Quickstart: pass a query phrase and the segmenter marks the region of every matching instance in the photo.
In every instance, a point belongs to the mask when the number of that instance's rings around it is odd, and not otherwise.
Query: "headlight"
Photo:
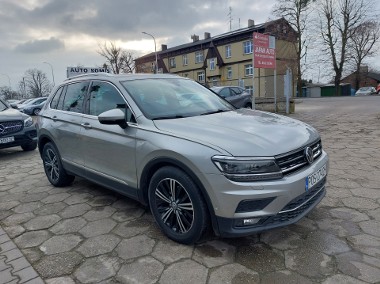
[[[31,117],[29,117],[25,119],[24,122],[24,127],[28,127],[32,125],[33,123],[33,121]]]
[[[229,179],[233,181],[241,182],[245,182],[258,181],[279,179],[283,177],[281,170],[273,158],[235,158],[223,156],[215,156],[211,159],[221,172]]]

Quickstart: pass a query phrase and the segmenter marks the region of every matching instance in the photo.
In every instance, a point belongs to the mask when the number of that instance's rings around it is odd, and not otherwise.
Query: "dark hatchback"
[[[37,145],[37,134],[35,124],[30,116],[22,113],[18,110],[14,109],[4,101],[0,99],[0,149],[13,147],[20,146],[25,151],[31,151],[36,149]]]
[[[234,106],[237,108],[252,108],[252,105],[251,96],[248,91],[247,91],[243,88],[236,86],[221,86],[219,87],[211,87],[210,89],[229,102]]]

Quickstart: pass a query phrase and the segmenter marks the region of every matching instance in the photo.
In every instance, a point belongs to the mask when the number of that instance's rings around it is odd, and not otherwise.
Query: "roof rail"
[[[105,76],[103,75],[109,76],[113,76],[114,74],[106,72],[98,72],[94,73],[90,73],[82,74],[70,77],[64,80],[64,81],[68,81],[73,79],[85,77],[90,76]]]

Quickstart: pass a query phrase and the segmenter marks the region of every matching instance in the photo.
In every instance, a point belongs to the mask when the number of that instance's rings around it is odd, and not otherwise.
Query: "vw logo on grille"
[[[1,134],[5,131],[5,127],[2,125],[0,125],[0,134]]]
[[[307,162],[310,164],[314,161],[313,152],[313,151],[310,147],[306,147],[304,152],[304,156],[305,156]]]

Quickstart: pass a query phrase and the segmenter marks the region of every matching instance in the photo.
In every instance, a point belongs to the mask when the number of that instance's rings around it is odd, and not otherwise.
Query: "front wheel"
[[[37,142],[31,142],[33,143],[25,144],[21,145],[21,147],[23,150],[24,151],[32,151],[36,149],[37,147]]]
[[[174,167],[168,166],[160,169],[154,174],[150,182],[149,189],[149,202],[151,211],[157,223],[162,231],[171,239],[179,243],[186,244],[191,244],[197,242],[202,236],[208,227],[209,217],[206,204],[198,188],[191,178],[186,173],[179,169]]]
[[[48,179],[51,184],[57,187],[61,187],[69,185],[72,183],[75,177],[71,175],[67,174],[67,173],[63,167],[57,148],[53,144],[49,142],[43,147],[42,158],[45,172]]]

